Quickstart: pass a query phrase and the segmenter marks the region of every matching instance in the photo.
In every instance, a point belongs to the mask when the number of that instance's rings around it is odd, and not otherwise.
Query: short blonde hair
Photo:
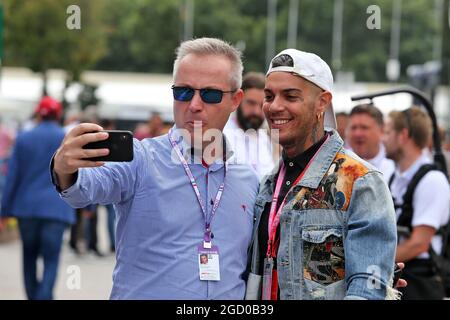
[[[415,143],[419,148],[424,148],[428,145],[431,135],[432,124],[428,114],[418,107],[412,107],[403,111],[393,111],[389,113],[389,118],[391,118],[395,131],[399,132],[404,129],[408,129],[410,136]]]
[[[176,50],[176,57],[173,68],[173,77],[175,78],[180,63],[183,58],[190,54],[201,55],[220,55],[228,58],[231,63],[231,67],[230,82],[233,90],[237,90],[241,87],[242,83],[243,64],[241,59],[242,53],[237,49],[225,41],[215,38],[199,38],[197,39],[189,40],[182,42]]]

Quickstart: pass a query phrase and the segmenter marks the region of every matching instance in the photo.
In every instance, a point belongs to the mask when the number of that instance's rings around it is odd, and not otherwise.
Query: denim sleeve
[[[76,182],[69,188],[61,192],[61,197],[70,205],[75,208],[83,208],[93,204],[118,204],[123,203],[131,199],[135,192],[139,166],[143,152],[141,143],[136,140],[134,142],[134,159],[130,162],[110,162],[101,167],[95,168],[83,168],[79,169]]]
[[[393,293],[391,286],[397,241],[395,213],[392,198],[387,186],[379,172],[370,172],[355,181],[347,218],[347,233],[344,241],[345,253],[345,263],[347,290],[346,299],[360,298],[365,299],[384,299],[391,298]]]

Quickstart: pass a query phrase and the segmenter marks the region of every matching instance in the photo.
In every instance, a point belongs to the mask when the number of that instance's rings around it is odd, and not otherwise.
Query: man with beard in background
[[[250,72],[244,75],[241,89],[244,91],[244,97],[240,105],[236,111],[236,117],[230,119],[224,129],[224,132],[229,142],[236,154],[236,161],[243,163],[248,163],[256,172],[260,179],[274,168],[273,148],[266,129],[263,126],[265,119],[262,109],[264,94],[265,77],[263,73]]]

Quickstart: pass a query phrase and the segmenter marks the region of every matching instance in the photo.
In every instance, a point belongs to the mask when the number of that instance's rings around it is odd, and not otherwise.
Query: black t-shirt
[[[328,134],[325,134],[323,138],[302,153],[291,159],[283,152],[282,156],[286,171],[285,177],[280,192],[276,208],[278,210],[286,195],[298,177],[303,171],[309,162],[319,149],[324,142]],[[271,203],[272,202],[267,202],[260,219],[258,233],[259,253],[260,261],[258,273],[259,275],[263,274],[264,263],[263,262],[267,254],[268,244],[268,227]],[[274,177],[274,185],[275,187],[279,172]],[[278,224],[276,238],[279,237],[280,228]],[[274,269],[276,269],[276,259],[274,259]]]

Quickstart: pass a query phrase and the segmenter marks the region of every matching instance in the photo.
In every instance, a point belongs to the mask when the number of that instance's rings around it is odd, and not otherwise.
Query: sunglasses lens
[[[201,95],[202,99],[205,103],[209,103],[213,104],[220,103],[222,100],[223,92],[217,89],[202,89],[201,91]]]
[[[193,89],[186,87],[173,87],[173,95],[175,100],[182,101],[189,101],[193,98],[194,94],[195,91]]]

